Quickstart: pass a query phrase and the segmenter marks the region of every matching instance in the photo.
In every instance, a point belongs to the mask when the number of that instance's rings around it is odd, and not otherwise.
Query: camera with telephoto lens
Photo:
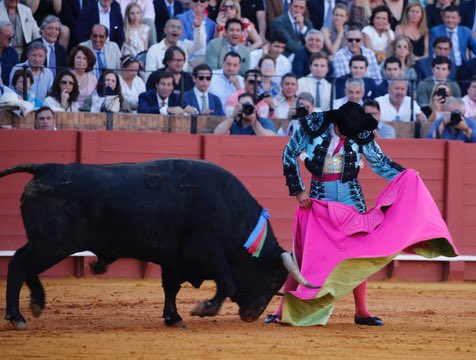
[[[462,121],[461,113],[458,111],[452,111],[450,115],[450,120],[447,125],[448,126],[454,126],[458,124]]]
[[[253,114],[255,110],[254,105],[250,103],[246,103],[242,105],[242,115],[245,116],[249,116]]]
[[[296,109],[295,115],[292,116],[292,119],[299,119],[307,116],[309,113],[305,105],[299,105]]]

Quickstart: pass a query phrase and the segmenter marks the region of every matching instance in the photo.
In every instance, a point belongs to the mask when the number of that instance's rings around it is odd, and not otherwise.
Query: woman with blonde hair
[[[328,27],[323,27],[321,30],[324,36],[324,46],[325,50],[329,56],[329,59],[332,60],[334,54],[346,45],[345,38],[346,23],[349,21],[350,11],[347,5],[342,3],[336,3],[332,11],[332,24]]]
[[[150,32],[150,27],[142,23],[142,11],[140,7],[137,3],[129,3],[126,8],[124,18],[124,29],[125,39],[121,51],[123,55],[132,55],[134,56],[148,49],[148,44]]]
[[[241,20],[243,28],[241,43],[253,50],[261,48],[263,44],[263,42],[253,23],[248,19],[241,16],[241,8],[239,0],[222,0],[216,20],[217,25],[215,31],[215,38],[220,38],[224,37],[225,28],[225,24],[227,20],[234,18]]]
[[[391,42],[388,48],[387,54],[387,58],[393,55],[400,59],[402,66],[402,73],[405,78],[409,80],[415,80],[417,77],[416,72],[414,69],[415,59],[413,53],[413,48],[412,44],[410,40],[407,36],[403,35],[399,35]]]
[[[408,37],[412,43],[413,47],[413,52],[416,60],[427,57],[429,53],[429,31],[427,25],[425,10],[420,2],[409,3],[405,9],[402,21],[397,27],[395,31],[396,35],[404,35]]]

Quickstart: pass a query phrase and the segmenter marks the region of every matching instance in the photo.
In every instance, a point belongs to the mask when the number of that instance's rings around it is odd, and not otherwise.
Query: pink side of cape
[[[386,257],[402,253],[414,253],[413,248],[429,246],[424,241],[444,237],[453,247],[455,254],[457,252],[448,229],[431,195],[421,179],[414,170],[407,170],[393,179],[376,200],[375,206],[366,213],[358,213],[354,207],[340,203],[314,200],[311,209],[298,208],[295,218],[294,229],[294,253],[303,275],[312,284],[322,286],[329,275],[340,262],[347,259],[360,258]],[[285,290],[304,300],[313,298],[319,291],[301,286],[295,287],[291,284],[285,284]]]

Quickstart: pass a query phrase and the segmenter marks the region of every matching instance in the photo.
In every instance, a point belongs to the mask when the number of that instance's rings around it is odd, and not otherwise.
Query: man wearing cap
[[[283,155],[283,169],[290,195],[295,196],[300,207],[308,209],[312,206],[312,199],[343,203],[354,207],[356,211],[363,213],[366,207],[358,176],[362,161],[362,156],[366,158],[373,171],[390,181],[404,170],[401,166],[394,162],[382,152],[379,146],[374,140],[373,130],[377,127],[378,123],[373,117],[365,113],[363,108],[356,103],[349,101],[336,110],[321,112],[315,112],[301,119],[300,125],[294,132],[285,148]],[[303,313],[297,309],[298,303],[293,303],[286,295],[282,304],[273,314],[266,316],[265,322],[281,321],[297,326],[322,324],[326,323],[332,311],[331,304],[323,308],[314,308],[313,314],[303,320]],[[380,318],[376,317],[367,309],[366,300],[367,281],[365,280],[354,288],[355,313],[354,322],[359,325],[380,326],[384,324]],[[299,171],[298,158],[302,160],[305,166],[312,174],[310,189],[306,190]],[[294,316],[281,319],[283,308]],[[359,271],[355,263],[354,269],[349,267],[348,272]],[[292,290],[292,286],[287,283],[284,288]],[[312,301],[317,299],[313,297],[308,305],[313,308]],[[337,289],[341,284],[333,284]],[[335,254],[329,253],[330,258]]]

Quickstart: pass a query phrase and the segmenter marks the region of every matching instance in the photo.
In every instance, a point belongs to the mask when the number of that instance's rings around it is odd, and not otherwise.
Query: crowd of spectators
[[[338,107],[350,100],[360,104],[380,121],[435,121],[428,136],[473,141],[476,137],[473,132],[476,109],[476,0],[272,0],[0,0],[0,32],[1,94],[14,92],[21,101],[31,102],[33,110],[46,106],[54,111],[131,112],[170,115],[209,115],[226,116],[214,133],[223,134],[289,135],[295,126],[297,117],[315,110],[324,111]],[[390,138],[395,137],[395,133],[381,123],[375,135]],[[289,119],[289,125],[276,130],[271,119]]]

